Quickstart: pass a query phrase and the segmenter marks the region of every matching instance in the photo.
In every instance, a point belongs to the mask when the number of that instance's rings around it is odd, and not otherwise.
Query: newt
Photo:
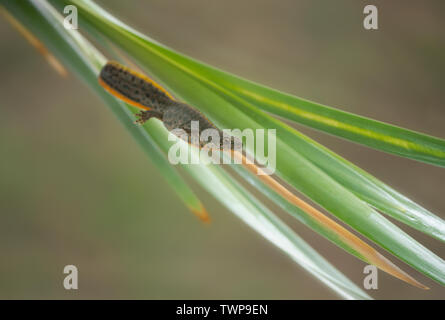
[[[217,130],[220,138],[220,142],[216,144],[212,141],[211,147],[222,151],[224,147],[231,150],[241,147],[241,141],[236,137],[226,135],[209,120],[201,112],[187,104],[174,99],[171,94],[151,79],[132,70],[116,62],[108,62],[102,69],[99,76],[99,82],[107,91],[131,105],[143,110],[136,114],[137,119],[135,123],[142,124],[152,118],[156,118],[162,121],[165,127],[182,139],[183,135],[177,135],[176,129],[182,129],[188,134],[188,138],[187,142],[200,148],[205,146],[209,147],[209,144],[199,139],[192,139],[191,134],[191,122],[196,120],[199,124],[199,134],[208,129],[212,129]]]

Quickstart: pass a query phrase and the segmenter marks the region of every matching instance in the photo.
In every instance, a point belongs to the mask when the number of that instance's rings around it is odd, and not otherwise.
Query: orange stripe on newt
[[[98,78],[98,81],[101,86],[107,91],[114,96],[118,98],[131,105],[144,110],[149,110],[152,108],[150,108],[132,100],[128,98],[124,95],[112,88],[100,78]]]

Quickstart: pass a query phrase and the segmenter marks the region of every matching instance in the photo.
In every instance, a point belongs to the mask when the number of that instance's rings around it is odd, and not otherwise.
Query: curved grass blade
[[[444,261],[403,232],[341,185],[298,151],[292,148],[292,136],[296,136],[292,130],[281,122],[267,115],[248,102],[218,84],[208,79],[205,74],[194,68],[192,61],[153,41],[128,27],[90,1],[73,0],[79,10],[83,25],[93,28],[102,33],[119,46],[159,78],[168,82],[168,87],[182,99],[201,110],[218,126],[222,128],[234,127],[256,129],[277,128],[277,153],[286,156],[280,158],[277,172],[279,176],[351,226],[412,266],[440,283],[445,285],[445,265]],[[60,5],[65,1],[52,1]]]
[[[186,166],[198,182],[212,191],[215,197],[257,231],[289,255],[294,261],[298,263],[341,296],[348,299],[370,299],[370,297],[330,264],[265,208],[233,180],[224,175],[222,169],[215,167],[211,168]],[[60,28],[62,18],[44,1],[38,2],[31,0],[8,4],[8,9],[12,11],[16,17],[29,24],[34,28],[59,56],[63,57],[72,70],[77,74],[100,95],[104,92],[97,84],[96,78],[101,66],[105,62],[102,55],[76,32],[67,32]],[[137,128],[133,136],[139,141],[148,140],[154,142],[150,137],[157,138],[153,146],[167,148],[166,129],[160,124],[152,121],[144,127],[135,127],[130,117],[124,116],[131,113],[125,104],[113,104],[117,101],[107,94],[109,104],[114,105],[115,109],[123,108],[123,113],[118,113],[120,121],[128,128]],[[147,128],[150,124],[153,128]]]
[[[333,135],[379,150],[445,168],[445,140],[435,137],[396,126],[336,109],[278,91],[214,69],[211,79],[219,83],[236,94],[266,111]]]

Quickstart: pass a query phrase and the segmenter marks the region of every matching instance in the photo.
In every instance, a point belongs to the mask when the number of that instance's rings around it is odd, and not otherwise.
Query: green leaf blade
[[[445,167],[445,140],[435,137],[350,113],[277,91],[242,79],[219,73],[218,78],[226,88],[233,90],[236,94],[266,111],[333,135],[382,151],[438,166]]]

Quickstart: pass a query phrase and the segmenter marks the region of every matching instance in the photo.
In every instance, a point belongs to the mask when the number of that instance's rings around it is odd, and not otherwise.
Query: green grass
[[[203,208],[199,199],[191,190],[176,168],[170,165],[165,156],[171,144],[166,137],[168,132],[156,119],[141,127],[133,125],[133,109],[106,93],[97,83],[97,73],[109,58],[117,59],[115,46],[180,99],[196,107],[221,128],[277,129],[277,176],[351,227],[438,283],[445,285],[445,262],[384,217],[376,209],[439,240],[445,241],[445,222],[438,217],[363,170],[274,117],[276,115],[379,150],[440,166],[445,164],[445,141],[408,130],[327,107],[256,84],[219,70],[176,52],[127,26],[90,1],[75,1],[51,0],[51,4],[60,10],[66,3],[78,6],[81,29],[107,49],[107,58],[78,32],[64,30],[61,15],[47,1],[1,1],[8,11],[30,30],[74,73],[102,98],[106,104],[138,142],[181,199],[194,212],[202,212]],[[224,169],[213,165],[184,165],[183,169],[231,211],[246,223],[286,253],[296,262],[344,298],[365,299],[370,297],[344,276],[299,237]],[[365,261],[369,261],[327,229],[322,228],[312,217],[288,202],[240,166],[234,166],[236,173],[293,216],[352,254]]]

